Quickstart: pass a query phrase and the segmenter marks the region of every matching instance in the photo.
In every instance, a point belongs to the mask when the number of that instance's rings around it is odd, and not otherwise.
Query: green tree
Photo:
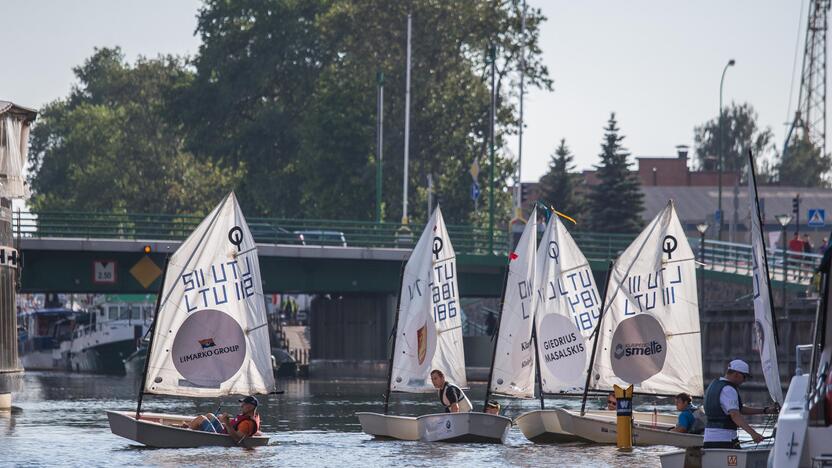
[[[190,77],[180,60],[172,57],[153,59],[140,58],[133,67],[125,63],[120,49],[98,49],[83,65],[74,69],[78,82],[66,99],[55,101],[45,106],[32,133],[29,161],[31,166],[30,181],[33,193],[30,205],[37,210],[72,210],[189,213],[206,212],[239,181],[242,167],[231,169],[213,164],[198,164],[193,156],[183,150],[183,130],[165,120],[166,92],[188,81]]]
[[[757,113],[750,104],[746,103],[739,105],[733,103],[718,117],[694,128],[695,152],[698,167],[705,170],[718,170],[718,158],[721,153],[723,157],[723,170],[727,172],[739,172],[744,176],[748,161],[747,153],[750,148],[757,157],[763,158],[770,149],[773,136],[770,128],[760,129],[757,124]],[[768,177],[767,173],[762,173],[757,176]]]
[[[539,24],[544,19],[537,9],[527,15],[527,34],[521,38],[517,2],[435,2],[428,0],[386,2],[379,0],[324,0],[300,1],[208,0],[200,13],[197,30],[204,42],[194,63],[197,72],[193,84],[180,92],[180,118],[189,127],[189,146],[201,159],[214,160],[219,157],[246,164],[249,169],[241,198],[261,213],[270,215],[373,219],[374,208],[376,72],[385,72],[384,202],[387,221],[400,220],[403,165],[406,20],[408,10],[413,16],[409,185],[409,215],[416,223],[426,218],[426,174],[432,174],[448,223],[479,221],[469,197],[470,179],[466,170],[475,157],[487,161],[489,87],[483,55],[490,41],[498,44],[498,149],[516,126],[516,116],[502,81],[518,69],[521,41],[526,42],[526,76],[530,85],[551,89],[551,81],[540,59]],[[496,163],[498,217],[507,218],[510,213],[509,193],[502,188],[514,167],[500,155]]]
[[[574,157],[563,139],[551,157],[548,170],[539,180],[539,186],[541,197],[546,203],[554,205],[555,209],[581,220],[584,202],[581,193],[578,189],[581,181],[581,175],[574,173],[575,167],[573,162]]]
[[[779,183],[782,185],[802,187],[828,187],[829,183],[823,178],[832,169],[832,161],[829,155],[821,155],[821,149],[816,146],[804,135],[791,138],[784,158],[780,157],[775,169],[779,177]]]
[[[637,233],[642,226],[643,196],[637,174],[630,170],[629,152],[622,146],[623,136],[619,134],[615,113],[611,113],[605,132],[601,148],[601,164],[596,167],[596,174],[600,184],[591,187],[589,198],[589,211],[593,215],[588,219],[590,229],[599,232],[626,233]]]

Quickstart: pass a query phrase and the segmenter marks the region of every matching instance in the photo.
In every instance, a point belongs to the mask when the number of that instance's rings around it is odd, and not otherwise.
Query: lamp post
[[[723,118],[723,87],[725,75],[728,68],[735,65],[735,59],[730,59],[723,70],[720,82],[719,107],[719,111],[717,135],[718,165],[718,208],[719,216],[718,239],[722,241],[723,223],[724,217],[722,211],[722,179],[724,152],[722,141]]]
[[[705,234],[709,227],[708,223],[697,224],[696,228],[700,235],[699,258],[700,256],[699,275],[699,300],[700,308],[704,310],[704,272],[703,272],[705,261],[705,253],[704,249],[705,245]]]
[[[786,294],[786,284],[788,272],[787,267],[787,227],[791,220],[791,216],[786,214],[783,214],[774,216],[780,224],[782,228],[782,257],[783,267],[782,290],[782,297],[783,317],[788,317],[787,301]]]

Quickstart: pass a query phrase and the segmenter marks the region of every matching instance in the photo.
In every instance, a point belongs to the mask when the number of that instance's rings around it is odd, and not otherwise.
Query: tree
[[[189,130],[188,146],[201,160],[245,163],[248,173],[240,199],[256,212],[268,215],[363,219],[374,218],[376,72],[385,72],[384,202],[387,221],[401,218],[403,161],[406,16],[411,11],[413,20],[409,185],[410,219],[425,220],[426,174],[434,174],[435,191],[442,196],[444,217],[450,224],[479,220],[469,196],[470,180],[466,170],[474,159],[487,160],[489,92],[483,55],[490,41],[499,45],[498,80],[497,144],[499,148],[518,123],[501,82],[518,68],[521,41],[526,41],[526,82],[548,89],[552,86],[538,44],[540,22],[544,20],[538,9],[528,12],[525,37],[520,36],[519,6],[514,2],[435,2],[428,0],[386,2],[379,0],[323,0],[299,1],[209,0],[200,12],[197,31],[204,41],[194,62],[196,77],[177,97],[180,119]],[[511,163],[499,155],[495,164],[497,182],[502,185],[514,171]],[[497,209],[510,213],[510,195],[498,185]]]
[[[190,76],[179,59],[168,57],[153,59],[140,58],[133,67],[126,64],[120,49],[99,49],[81,66],[74,69],[78,82],[66,99],[55,101],[45,106],[32,135],[29,159],[31,170],[29,178],[33,193],[30,206],[39,211],[58,210],[185,213],[204,213],[211,209],[239,180],[242,168],[230,168],[211,163],[198,163],[192,155],[183,150],[183,131],[166,120],[166,93],[189,80]]]
[[[804,135],[791,138],[785,156],[780,157],[776,169],[779,176],[780,185],[803,187],[828,187],[829,183],[823,177],[832,169],[832,162],[829,155],[821,155],[821,149],[816,146]]]
[[[624,137],[619,134],[615,113],[611,113],[602,143],[601,164],[596,167],[596,174],[600,184],[591,187],[589,199],[589,211],[592,216],[588,219],[591,230],[599,232],[626,233],[637,233],[642,226],[643,196],[637,174],[630,170],[629,152],[621,146]]]
[[[770,149],[773,136],[770,128],[759,129],[757,125],[757,113],[750,104],[746,103],[739,105],[733,104],[717,118],[708,121],[694,129],[695,151],[697,164],[700,169],[717,171],[718,167],[718,158],[722,153],[723,161],[723,172],[739,172],[743,177],[748,163],[747,150],[752,150],[755,156],[762,159]],[[765,178],[767,174],[758,174]]]
[[[574,158],[563,138],[557,149],[551,157],[547,173],[542,176],[539,181],[540,194],[543,201],[554,206],[557,210],[568,214],[577,219],[581,218],[584,203],[581,193],[577,190],[581,179],[580,175],[573,172],[575,168],[573,162]]]

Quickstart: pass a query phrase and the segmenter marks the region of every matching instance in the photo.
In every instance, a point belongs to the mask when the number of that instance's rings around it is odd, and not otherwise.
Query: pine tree
[[[601,164],[596,167],[596,174],[600,183],[591,188],[589,199],[589,214],[588,219],[591,230],[599,232],[624,233],[637,233],[642,226],[643,196],[637,174],[630,171],[629,152],[622,146],[623,136],[619,135],[615,113],[611,113],[602,143]]]
[[[553,206],[558,210],[580,220],[582,216],[584,201],[581,193],[576,190],[580,183],[580,175],[573,173],[575,168],[573,163],[574,157],[563,139],[551,158],[548,171],[539,179],[540,198],[542,202]]]

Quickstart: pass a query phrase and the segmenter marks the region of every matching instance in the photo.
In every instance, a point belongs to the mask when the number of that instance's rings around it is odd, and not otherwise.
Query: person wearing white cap
[[[743,415],[768,414],[774,414],[778,411],[776,407],[755,408],[743,405],[742,400],[738,392],[738,387],[750,377],[749,365],[743,361],[738,359],[730,362],[726,374],[722,377],[713,381],[706,390],[704,400],[704,408],[707,420],[704,436],[703,448],[740,448],[736,429],[741,428],[747,432],[755,442],[763,441],[763,436],[753,429],[746,421]]]

